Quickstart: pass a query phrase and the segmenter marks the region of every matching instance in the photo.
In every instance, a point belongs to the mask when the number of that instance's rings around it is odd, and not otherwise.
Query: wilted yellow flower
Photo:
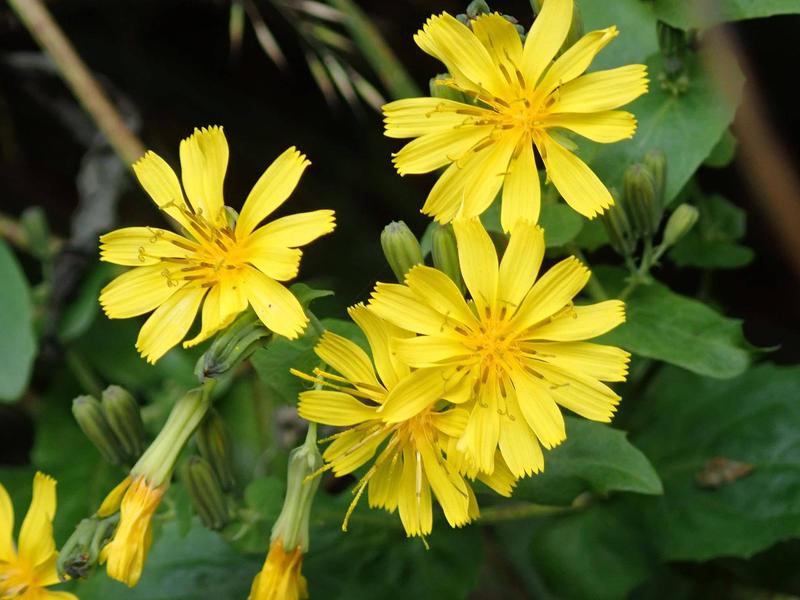
[[[299,248],[334,229],[334,211],[323,210],[286,216],[262,226],[257,226],[287,199],[296,186],[309,161],[293,147],[281,154],[264,173],[250,192],[235,223],[223,200],[223,183],[228,161],[228,143],[220,126],[201,129],[180,143],[180,153],[183,187],[188,198],[186,202],[177,176],[165,161],[151,151],[132,166],[140,182],[161,210],[178,223],[181,233],[150,227],[132,227],[116,230],[101,237],[101,260],[135,268],[118,277],[101,291],[100,302],[109,318],[128,318],[154,311],[141,328],[136,347],[149,362],[154,362],[185,337],[202,304],[202,329],[198,335],[183,344],[188,347],[199,343],[230,324],[235,317],[250,305],[269,329],[290,339],[297,338],[308,322],[298,300],[280,282],[296,277],[302,253]]]
[[[384,106],[386,135],[395,138],[416,138],[395,155],[394,161],[399,174],[424,173],[449,165],[430,192],[422,211],[441,222],[476,216],[485,211],[503,186],[501,218],[503,229],[508,232],[518,218],[538,221],[541,188],[532,146],[538,149],[550,180],[573,209],[591,219],[614,202],[605,186],[583,161],[571,152],[574,146],[562,133],[566,129],[596,142],[609,143],[632,137],[637,126],[633,114],[615,109],[647,92],[646,66],[632,65],[582,75],[598,52],[619,33],[615,27],[589,33],[553,61],[564,41],[572,20],[573,0],[547,0],[523,44],[515,27],[498,13],[483,15],[472,21],[472,30],[447,13],[431,17],[414,38],[420,48],[445,64],[451,77],[436,81],[476,99],[474,104],[436,98],[401,99]]]
[[[377,456],[354,490],[355,497],[345,518],[344,530],[351,513],[363,493],[367,488],[369,505],[393,512],[397,509],[407,534],[411,536],[426,536],[432,529],[432,496],[441,504],[448,523],[453,527],[460,527],[478,517],[478,506],[468,478],[479,475],[464,466],[455,444],[467,423],[468,414],[461,408],[441,409],[430,405],[405,419],[389,423],[383,420],[381,408],[388,394],[397,390],[402,395],[417,395],[419,386],[434,385],[432,392],[438,399],[448,397],[443,382],[411,379],[408,365],[397,360],[390,350],[391,340],[406,338],[412,334],[383,321],[361,304],[349,309],[350,315],[366,335],[374,358],[374,367],[367,354],[353,342],[327,331],[315,350],[320,359],[339,372],[341,376],[316,370],[317,377],[305,377],[332,389],[319,389],[302,392],[299,398],[298,414],[309,421],[348,428],[334,436],[323,455],[324,460],[337,476],[351,473]],[[510,495],[514,480],[500,458],[493,474],[479,476],[482,481],[503,495]]]
[[[18,598],[22,600],[78,600],[75,594],[51,591],[45,589],[60,582],[56,568],[57,553],[53,533],[52,523],[56,510],[56,480],[38,471],[34,477],[32,500],[20,530],[18,548],[13,544],[14,511],[10,498],[4,486],[0,483],[0,598],[7,599]]]
[[[629,354],[618,348],[581,341],[601,335],[624,321],[624,304],[616,299],[584,306],[573,305],[573,299],[588,282],[591,273],[575,258],[564,259],[538,278],[545,247],[542,229],[523,220],[516,223],[499,266],[494,244],[478,219],[454,222],[462,275],[473,301],[467,303],[452,280],[438,270],[425,266],[414,267],[406,276],[405,284],[377,284],[369,309],[399,327],[421,335],[393,340],[395,358],[415,368],[404,389],[392,389],[381,408],[382,417],[389,423],[402,423],[429,409],[442,395],[435,382],[450,382],[462,391],[459,399],[471,413],[456,447],[467,455],[474,468],[489,474],[495,469],[496,448],[516,477],[542,470],[543,456],[539,443],[550,449],[565,439],[565,426],[559,405],[591,420],[610,421],[620,397],[601,381],[622,381],[626,378]]]
[[[288,553],[284,547],[283,540],[279,537],[271,545],[262,569],[253,581],[248,600],[299,600],[308,598],[306,579],[301,572],[303,557],[303,550],[299,545]]]

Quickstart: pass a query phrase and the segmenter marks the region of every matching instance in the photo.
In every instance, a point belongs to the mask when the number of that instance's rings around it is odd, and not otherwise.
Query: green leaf
[[[660,360],[679,366],[699,374],[717,378],[729,378],[743,373],[751,361],[751,347],[744,337],[741,320],[726,317],[701,302],[673,292],[659,282],[637,287],[626,302],[627,319],[625,323],[598,339],[601,343],[619,346],[639,356]]]
[[[700,54],[691,56],[686,60],[690,87],[683,95],[675,96],[661,88],[657,78],[662,71],[662,57],[654,54],[647,62],[651,83],[649,92],[625,108],[637,116],[639,125],[634,139],[613,144],[583,144],[585,151],[581,153],[590,163],[606,185],[620,187],[623,171],[632,163],[637,162],[651,149],[661,149],[668,157],[665,203],[670,203],[710,153],[732,121],[741,93],[743,78],[740,74],[728,83],[729,91],[725,93],[719,89],[717,81],[704,65],[705,57]]]
[[[598,54],[590,67],[591,71],[618,67],[628,64],[642,63],[652,54],[659,50],[656,29],[656,20],[651,4],[640,0],[615,0],[611,2],[599,2],[595,0],[578,0],[584,23],[584,28],[586,32],[606,28],[613,25],[619,29],[619,36]]]
[[[0,307],[0,332],[0,401],[12,401],[21,396],[27,386],[36,352],[36,342],[33,326],[32,301],[29,286],[22,269],[11,250],[5,242],[0,239]]]
[[[563,203],[551,203],[542,205],[539,224],[545,230],[545,244],[547,248],[561,246],[573,240],[579,234],[583,227],[585,220],[577,213],[567,205]]]
[[[704,162],[704,166],[715,168],[722,168],[727,166],[732,162],[735,157],[738,144],[737,139],[729,128],[724,133]]]
[[[567,441],[546,454],[544,473],[520,480],[514,497],[529,499],[542,504],[568,505],[580,494],[587,491],[604,496],[616,491],[632,492],[643,494],[662,494],[662,487],[658,476],[644,454],[628,441],[626,433],[602,424],[567,416]]]
[[[316,299],[326,297],[333,296],[334,292],[330,290],[325,290],[315,289],[301,282],[291,284],[290,290],[296,297],[302,306],[306,308]]]
[[[633,438],[654,463],[664,482],[665,496],[642,503],[651,539],[666,560],[704,560],[717,556],[748,557],[781,540],[800,536],[800,447],[797,443],[797,432],[800,428],[800,367],[782,367],[764,364],[735,379],[721,381],[704,378],[673,368],[665,369],[653,380],[646,393],[647,400],[635,415],[642,431]],[[698,473],[709,468],[708,461],[715,457],[752,465],[752,473],[728,481],[717,487],[701,487],[696,480]]]
[[[257,553],[264,552],[271,533],[272,526],[280,513],[283,504],[286,482],[274,476],[267,476],[252,481],[245,490],[244,499],[247,508],[244,512],[241,520],[228,526],[225,531],[225,536],[236,549],[242,552]]]
[[[173,521],[167,522],[155,538],[141,579],[135,588],[127,588],[121,583],[109,579],[103,570],[99,570],[87,581],[73,588],[82,600],[195,600],[205,599],[224,600],[240,600],[247,597],[252,580],[260,568],[263,557],[246,557],[234,551],[220,536],[205,529],[194,519],[192,528],[185,537],[180,534],[177,522]]]
[[[684,267],[688,266],[709,269],[730,269],[742,267],[752,262],[754,255],[752,250],[736,242],[744,236],[746,225],[746,212],[721,196],[702,197],[697,203],[699,218],[695,226],[669,253],[669,257],[679,266]]]
[[[112,277],[116,269],[107,263],[98,263],[85,279],[77,296],[65,310],[59,326],[59,336],[62,341],[71,341],[86,332],[100,313],[100,305],[98,299],[101,289]]]
[[[718,23],[765,17],[782,14],[800,13],[800,0],[716,0],[712,3],[687,2],[683,0],[655,0],[656,15],[662,20],[676,27],[683,29],[708,27]]]

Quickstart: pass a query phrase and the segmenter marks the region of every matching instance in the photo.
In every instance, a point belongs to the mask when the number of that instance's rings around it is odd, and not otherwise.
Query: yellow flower
[[[188,198],[186,202],[176,175],[166,162],[151,151],[132,166],[140,182],[161,210],[172,218],[183,229],[181,234],[152,227],[127,227],[101,236],[101,260],[135,268],[116,278],[101,292],[100,303],[109,318],[128,318],[154,311],[141,328],[136,347],[151,364],[185,337],[202,304],[202,328],[198,336],[183,343],[186,348],[198,344],[226,326],[250,304],[268,329],[291,339],[297,338],[307,324],[307,319],[298,301],[281,283],[297,276],[302,252],[298,248],[334,229],[334,211],[321,210],[282,217],[263,226],[257,226],[289,197],[309,163],[293,146],[278,157],[255,184],[233,225],[223,200],[223,183],[228,161],[228,146],[221,127],[198,129],[180,144],[180,153],[183,187]]]
[[[281,538],[277,538],[271,545],[261,571],[255,578],[252,585],[248,600],[298,600],[308,598],[306,578],[301,574],[303,555],[303,549],[299,546],[287,553]]]
[[[581,341],[601,335],[624,321],[624,304],[616,299],[584,306],[573,305],[573,299],[589,280],[590,273],[575,257],[565,259],[537,278],[544,253],[544,239],[542,229],[525,221],[517,221],[499,266],[493,243],[478,219],[454,222],[462,274],[473,301],[468,304],[450,278],[432,267],[416,266],[407,274],[405,284],[377,284],[369,309],[396,326],[416,332],[419,336],[394,339],[394,357],[415,368],[405,389],[392,389],[380,411],[388,423],[403,422],[425,411],[442,396],[431,384],[436,381],[452,381],[462,392],[459,399],[471,413],[456,447],[467,455],[474,468],[486,473],[493,472],[497,447],[514,475],[518,477],[543,469],[542,445],[549,449],[565,439],[565,427],[559,405],[591,420],[610,421],[620,397],[600,381],[624,381],[630,355],[618,348]]]
[[[150,485],[144,476],[130,477],[124,479],[106,498],[97,513],[99,517],[104,518],[120,511],[119,524],[112,540],[103,548],[100,558],[101,563],[107,563],[107,572],[110,577],[124,583],[130,587],[135,586],[140,579],[146,557],[152,541],[152,517],[159,505],[167,487]]]
[[[448,397],[443,381],[411,380],[409,368],[390,352],[391,340],[413,335],[383,321],[361,304],[349,309],[350,315],[366,335],[374,358],[375,368],[365,352],[353,342],[327,331],[315,350],[320,359],[339,372],[341,376],[316,370],[317,377],[304,377],[330,389],[317,389],[300,393],[298,411],[301,417],[313,422],[348,428],[334,436],[323,455],[327,465],[338,476],[351,473],[377,456],[354,490],[355,497],[347,513],[343,527],[346,531],[349,516],[367,487],[369,506],[398,512],[408,536],[426,536],[432,529],[432,495],[439,502],[450,526],[460,527],[478,517],[478,507],[468,479],[479,475],[465,465],[454,445],[467,423],[467,412],[460,408],[440,409],[429,406],[406,419],[388,423],[383,420],[381,408],[389,392],[398,390],[412,396],[420,392],[418,386],[429,386],[438,399]],[[480,475],[480,479],[503,495],[510,495],[514,479],[498,458],[497,468],[491,476]]]
[[[19,534],[19,545],[16,549],[13,542],[14,512],[10,498],[4,486],[0,483],[0,599],[39,600],[77,600],[76,595],[66,592],[56,592],[45,589],[59,583],[56,567],[57,554],[53,534],[52,523],[56,510],[56,480],[38,471],[34,477],[32,500]]]
[[[573,209],[591,219],[614,203],[607,189],[587,165],[569,150],[575,146],[559,132],[569,130],[596,142],[609,143],[632,137],[637,126],[633,114],[615,109],[630,102],[647,91],[646,66],[632,65],[582,75],[598,52],[618,34],[616,27],[590,32],[553,61],[570,28],[574,0],[547,0],[523,45],[514,26],[498,14],[481,15],[473,21],[471,30],[447,13],[431,17],[414,38],[420,48],[445,64],[451,77],[438,82],[475,98],[475,105],[437,98],[404,99],[384,105],[386,135],[395,138],[416,138],[395,155],[394,161],[399,174],[425,173],[450,165],[431,190],[422,211],[442,222],[481,215],[503,187],[501,219],[504,231],[509,231],[519,217],[536,223],[540,205],[540,186],[533,146],[539,151],[550,180]]]

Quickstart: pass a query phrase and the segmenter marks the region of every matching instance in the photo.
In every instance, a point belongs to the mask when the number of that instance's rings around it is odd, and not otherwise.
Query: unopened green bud
[[[624,175],[624,192],[625,204],[631,224],[637,236],[650,237],[657,231],[662,211],[657,201],[653,176],[643,164],[639,163],[629,166]]]
[[[682,204],[671,214],[664,229],[662,245],[665,247],[669,247],[675,244],[692,229],[699,216],[699,212],[697,208],[688,204]]]
[[[111,428],[117,439],[129,458],[135,461],[144,451],[146,445],[145,434],[138,403],[126,390],[119,386],[113,385],[105,389],[102,394],[102,407]]]
[[[207,528],[218,531],[222,529],[228,524],[229,516],[226,500],[219,482],[210,463],[200,456],[192,456],[187,461],[182,470],[182,478],[194,508]]]
[[[233,472],[233,452],[230,434],[224,421],[220,415],[212,409],[201,424],[195,436],[199,452],[211,465],[223,490],[230,491],[235,486],[235,478]]]
[[[473,19],[482,14],[487,14],[491,12],[491,10],[488,4],[485,0],[472,0],[469,4],[466,9],[466,14],[468,18]]]
[[[126,454],[120,443],[116,437],[105,415],[101,403],[92,396],[84,395],[73,399],[72,412],[77,422],[82,431],[98,450],[106,461],[112,464],[119,465],[126,463]]]
[[[111,539],[115,531],[120,517],[119,512],[109,517],[103,518],[95,516],[81,520],[70,537],[61,547],[56,564],[56,568],[59,579],[63,581],[70,579],[81,579],[86,577],[99,560],[101,550]]]
[[[435,223],[431,235],[431,251],[433,263],[435,267],[450,277],[456,284],[463,293],[464,288],[461,273],[456,239],[451,224],[444,225]]]
[[[195,367],[195,374],[201,382],[211,378],[216,378],[228,372],[250,356],[254,350],[263,345],[264,341],[271,333],[252,310],[248,310],[243,313],[224,331],[216,336],[210,347],[198,360]]]
[[[666,57],[678,57],[683,55],[688,45],[688,39],[685,31],[671,26],[660,19],[657,23],[657,34],[659,47],[662,54]]]
[[[606,231],[612,248],[619,254],[623,256],[630,256],[636,248],[636,238],[633,232],[625,209],[616,198],[617,194],[612,191],[612,196],[615,196],[615,204],[600,215],[600,220]]]
[[[32,255],[41,260],[51,256],[51,239],[50,230],[44,210],[38,206],[33,206],[24,210],[20,216],[20,224],[24,230],[27,241],[27,248]]]
[[[655,149],[650,151],[644,156],[643,163],[651,173],[653,180],[655,193],[658,206],[663,208],[665,204],[665,194],[667,171],[667,158],[665,152]]]
[[[471,103],[470,98],[460,91],[443,82],[452,81],[452,76],[446,73],[439,74],[429,80],[429,88],[431,96],[433,97],[465,103]]]
[[[413,266],[424,263],[421,248],[417,239],[408,227],[403,221],[396,221],[388,224],[382,232],[380,240],[385,257],[398,281],[402,283],[406,274]]]
[[[287,488],[283,506],[281,512],[272,529],[271,538],[272,543],[281,538],[285,548],[296,548],[300,546],[303,552],[307,551],[309,543],[309,520],[312,503],[320,481],[318,476],[308,477],[318,472],[323,466],[322,458],[319,452],[314,429],[310,431],[304,444],[294,449],[290,454],[288,464]]]

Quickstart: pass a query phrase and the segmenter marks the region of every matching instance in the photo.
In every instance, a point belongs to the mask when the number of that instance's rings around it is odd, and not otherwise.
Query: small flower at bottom
[[[455,447],[465,454],[472,467],[489,474],[495,471],[497,449],[515,476],[520,477],[543,470],[544,460],[540,444],[551,449],[567,437],[559,405],[592,420],[609,422],[621,397],[601,381],[625,381],[629,354],[619,348],[583,341],[603,334],[625,321],[624,304],[616,299],[578,307],[572,301],[589,280],[590,273],[576,258],[566,258],[538,278],[545,247],[542,229],[528,222],[519,220],[511,232],[510,241],[499,265],[495,247],[478,218],[454,222],[462,275],[472,299],[468,304],[452,280],[437,269],[419,265],[408,272],[404,284],[377,284],[368,308],[392,324],[420,335],[393,340],[393,358],[415,368],[406,385],[416,393],[412,395],[392,389],[382,406],[383,418],[390,423],[404,423],[434,406],[441,394],[431,383],[461,378],[459,400],[470,415]]]
[[[287,552],[282,538],[278,538],[271,543],[269,551],[261,571],[257,574],[253,582],[248,600],[299,600],[308,598],[306,578],[301,573],[303,557],[303,551],[300,545]]]
[[[223,183],[228,161],[228,145],[220,126],[198,130],[180,144],[183,190],[175,173],[162,158],[150,151],[132,166],[140,183],[162,211],[176,221],[182,230],[181,234],[153,227],[132,227],[115,230],[101,237],[101,260],[134,268],[118,277],[102,290],[99,301],[109,318],[127,318],[153,312],[141,329],[136,345],[142,355],[152,364],[185,337],[202,305],[202,326],[199,335],[183,343],[185,347],[196,345],[227,326],[250,305],[267,328],[292,340],[301,334],[308,321],[299,302],[281,283],[297,276],[302,252],[298,249],[334,229],[334,213],[330,209],[285,216],[259,227],[260,223],[287,200],[310,162],[292,146],[278,157],[255,184],[236,219],[232,219],[223,200]]]
[[[14,510],[9,496],[4,486],[0,483],[0,598],[5,599],[19,598],[23,600],[77,600],[77,596],[67,592],[56,592],[46,589],[50,586],[60,583],[56,567],[58,553],[55,547],[52,523],[56,510],[56,480],[42,473],[36,473],[33,483],[33,494],[30,506],[20,530],[18,547],[13,544]]]
[[[460,527],[478,517],[478,506],[469,480],[476,476],[500,494],[510,495],[514,479],[499,456],[493,474],[481,474],[469,471],[455,445],[467,422],[468,414],[462,408],[427,408],[406,420],[388,423],[384,420],[381,410],[388,394],[397,391],[414,397],[420,390],[420,386],[436,390],[437,399],[447,400],[451,389],[438,375],[433,379],[413,380],[409,377],[411,370],[392,355],[390,348],[393,339],[412,335],[382,320],[361,304],[349,309],[350,315],[366,335],[374,358],[375,367],[365,352],[352,342],[331,332],[326,332],[315,350],[318,357],[342,375],[316,370],[314,377],[292,371],[327,388],[307,391],[300,393],[298,415],[312,422],[348,428],[330,437],[331,442],[323,454],[327,467],[339,476],[351,473],[378,455],[354,489],[355,497],[345,517],[343,529],[362,494],[368,489],[369,506],[398,512],[408,536],[426,536],[432,530],[432,497],[437,498],[451,527]]]

